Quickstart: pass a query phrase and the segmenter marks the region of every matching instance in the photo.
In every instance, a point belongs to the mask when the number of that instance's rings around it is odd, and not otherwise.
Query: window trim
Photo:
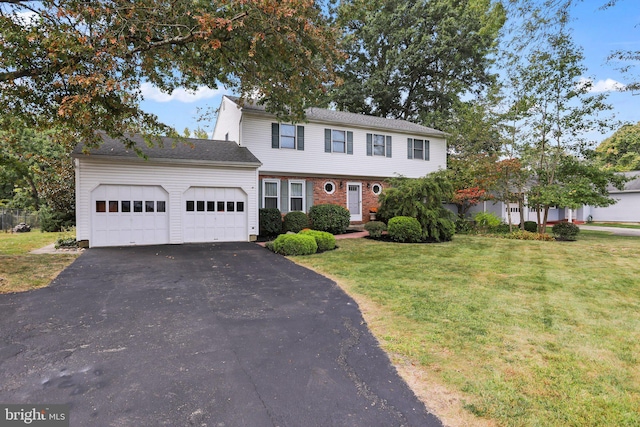
[[[329,128],[324,128],[324,136],[325,144],[324,149],[325,153],[331,153],[353,155],[353,141],[354,135],[353,131],[345,130],[347,129]],[[335,141],[333,137],[333,132],[340,132],[344,133],[344,143],[345,147],[344,151],[334,151],[334,145]]]
[[[423,138],[407,138],[407,158],[412,159],[426,161],[430,161],[430,140]],[[415,140],[422,141],[422,153],[420,157],[416,157],[415,148]]]
[[[383,188],[382,184],[376,182],[371,185],[371,192],[375,195],[377,196],[381,194],[383,190]],[[375,191],[375,187],[378,186],[380,189],[380,191],[378,192]]]
[[[335,182],[331,181],[327,181],[323,183],[323,190],[325,193],[330,195],[335,193],[336,189],[336,185]],[[332,189],[331,191],[327,191],[326,189],[326,185],[328,184],[331,184],[333,188]]]
[[[306,212],[306,180],[288,180],[288,194],[287,198],[288,206],[288,212],[294,211],[292,208],[292,184],[301,184],[302,192],[301,196],[295,196],[302,199],[302,207],[301,212]]]
[[[282,180],[274,178],[264,178],[262,181],[262,197],[261,204],[264,209],[266,206],[266,197],[267,199],[266,191],[266,187],[267,183],[272,183],[276,184],[276,196],[275,196],[277,204],[277,209],[281,209],[280,202],[281,193],[280,189],[281,181]],[[269,196],[269,198],[273,198],[273,196]]]
[[[276,149],[295,150],[304,151],[304,126],[291,123],[271,122],[271,136],[272,140],[271,145],[272,149]],[[294,147],[282,147],[282,126],[288,126],[293,127],[293,133]],[[290,136],[286,136],[287,138],[291,138]]]

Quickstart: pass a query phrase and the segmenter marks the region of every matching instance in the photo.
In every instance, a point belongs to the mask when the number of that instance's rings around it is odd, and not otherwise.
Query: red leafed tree
[[[475,187],[456,190],[452,202],[458,207],[459,215],[464,216],[472,206],[474,206],[487,199],[488,194],[486,190],[477,186]]]

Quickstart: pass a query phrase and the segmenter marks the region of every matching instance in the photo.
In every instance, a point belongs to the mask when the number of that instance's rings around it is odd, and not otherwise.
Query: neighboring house
[[[263,163],[259,170],[259,207],[278,208],[281,212],[300,211],[308,212],[314,204],[332,203],[344,206],[351,212],[351,222],[368,222],[369,210],[378,206],[377,200],[388,178],[401,175],[411,178],[417,178],[446,167],[446,149],[445,134],[440,131],[402,120],[394,120],[345,112],[314,108],[306,110],[306,123],[281,123],[261,106],[249,103],[241,105],[236,98],[224,96],[213,135],[214,139],[234,140],[251,151]]]
[[[581,223],[589,221],[602,222],[640,222],[640,171],[623,172],[629,180],[622,191],[610,185],[608,191],[611,197],[616,200],[615,204],[605,207],[583,206],[577,209],[564,208],[554,206],[549,209],[548,222],[568,221]],[[469,210],[469,215],[479,212],[493,212],[507,224],[509,209],[511,212],[511,218],[512,224],[519,224],[520,216],[518,204],[507,204],[503,202],[495,202],[487,201],[473,207]],[[525,207],[525,221],[537,221],[537,214],[535,208]]]
[[[626,177],[630,179],[625,185],[624,190],[619,190],[612,186],[608,189],[611,197],[618,202],[607,207],[597,207],[585,206],[581,213],[581,220],[591,219],[596,222],[635,222],[640,223],[640,171],[623,172]]]
[[[416,178],[446,167],[446,145],[443,132],[408,122],[314,108],[307,110],[307,123],[281,123],[259,106],[251,104],[240,105],[236,99],[224,96],[212,140],[187,139],[178,141],[163,137],[161,146],[148,148],[140,135],[131,137],[147,156],[147,160],[138,157],[134,151],[125,149],[121,141],[112,139],[102,132],[103,145],[84,155],[81,143],[73,153],[76,170],[76,192],[77,240],[91,247],[255,240],[259,232],[258,209],[264,207],[278,208],[281,212],[308,211],[315,204],[334,203],[350,209],[352,223],[368,222],[370,209],[374,207],[387,179],[399,175]]]

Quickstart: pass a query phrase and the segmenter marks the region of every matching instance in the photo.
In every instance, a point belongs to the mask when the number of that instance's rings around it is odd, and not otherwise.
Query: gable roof
[[[354,126],[373,129],[385,129],[417,134],[445,137],[445,132],[404,120],[387,118],[355,113],[325,109],[313,107],[305,110],[306,118],[309,121],[316,121]],[[245,111],[271,115],[267,113],[264,105],[259,105],[254,102],[246,100],[240,107]],[[240,106],[240,98],[226,95],[224,96]]]
[[[635,192],[640,192],[640,171],[630,171],[628,172],[622,172],[620,173],[630,180],[626,182],[623,190],[619,190],[612,186],[607,187],[610,193]]]
[[[160,137],[158,142],[152,147],[147,146],[143,136],[139,134],[133,134],[127,137],[135,142],[136,146],[146,155],[149,160],[166,161],[181,161],[205,163],[215,163],[231,165],[253,166],[258,167],[262,163],[245,147],[241,147],[233,141],[225,141],[185,138],[176,139],[167,137]],[[102,142],[99,147],[90,149],[89,154],[83,153],[84,144],[79,143],[72,152],[72,158],[122,158],[134,160],[142,160],[133,149],[127,149],[120,139],[111,138],[104,132],[100,131],[96,133],[101,137]]]

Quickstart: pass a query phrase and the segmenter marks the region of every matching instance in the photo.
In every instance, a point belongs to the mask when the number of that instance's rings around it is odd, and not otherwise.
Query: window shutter
[[[424,143],[424,159],[427,161],[431,160],[430,159],[430,144],[429,140],[425,140]]]
[[[392,137],[390,136],[386,136],[386,157],[391,158],[392,156]]]
[[[408,159],[412,159],[413,157],[413,140],[412,138],[408,138],[407,143],[407,157]]]
[[[331,129],[325,129],[325,152],[331,153]]]
[[[278,149],[279,147],[279,124],[277,123],[272,123],[272,148]]]
[[[305,194],[306,199],[305,201],[306,209],[307,213],[312,205],[313,207],[313,181],[306,181],[305,184],[306,185]]]
[[[288,180],[283,179],[282,181],[281,179],[280,204],[280,211],[284,213],[288,212],[289,205],[288,194]]]
[[[304,151],[304,126],[297,126],[297,149],[302,151],[303,149]]]
[[[259,179],[259,183],[258,192],[259,200],[258,207],[260,208],[264,208],[263,193],[263,180],[261,179]]]
[[[368,156],[372,156],[373,154],[373,145],[372,138],[373,138],[372,134],[368,133],[366,135],[366,155]]]
[[[346,147],[347,154],[353,154],[353,132],[349,131],[347,131],[347,149]]]

